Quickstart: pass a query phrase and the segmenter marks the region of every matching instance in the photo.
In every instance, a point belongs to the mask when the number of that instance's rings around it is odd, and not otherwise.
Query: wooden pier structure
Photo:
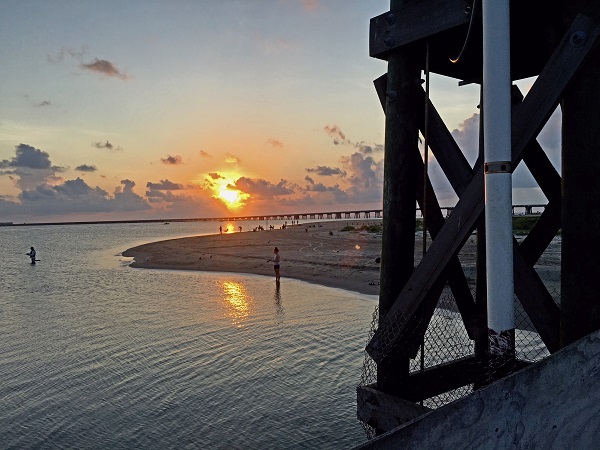
[[[430,411],[422,402],[459,388],[476,389],[490,382],[487,363],[486,289],[484,247],[478,244],[476,288],[473,294],[457,254],[475,229],[479,240],[484,237],[484,167],[482,155],[472,168],[433,105],[422,79],[432,73],[456,79],[458,86],[482,82],[482,29],[480,0],[390,0],[390,11],[370,20],[370,56],[388,61],[388,72],[373,82],[385,114],[385,152],[382,247],[378,327],[365,349],[377,366],[375,383],[357,388],[357,417],[381,434]],[[550,354],[600,328],[600,302],[597,280],[600,269],[600,184],[596,181],[600,168],[600,75],[600,2],[580,0],[511,0],[511,80],[537,77],[527,94],[512,86],[512,170],[524,162],[548,200],[529,236],[519,242],[513,238],[514,293]],[[465,328],[473,345],[473,355],[411,373],[410,360],[416,358],[444,286],[449,285]],[[451,214],[444,215],[427,175],[426,166],[418,147],[420,131],[459,199]],[[560,304],[556,303],[533,266],[560,230],[562,235]],[[562,113],[562,174],[558,173],[535,138],[559,105]],[[423,212],[432,242],[415,268],[415,200]],[[504,376],[531,363],[516,358],[492,378]],[[535,208],[524,207],[530,214]]]

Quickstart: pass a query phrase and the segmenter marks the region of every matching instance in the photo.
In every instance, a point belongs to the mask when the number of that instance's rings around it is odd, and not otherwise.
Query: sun
[[[251,196],[236,188],[232,182],[228,180],[224,179],[219,186],[215,187],[215,197],[223,202],[229,210],[235,210],[239,209],[245,205],[245,201]]]
[[[225,188],[221,188],[219,192],[219,197],[223,200],[228,204],[232,206],[233,206],[239,203],[240,199],[240,191],[232,190],[226,187]]]

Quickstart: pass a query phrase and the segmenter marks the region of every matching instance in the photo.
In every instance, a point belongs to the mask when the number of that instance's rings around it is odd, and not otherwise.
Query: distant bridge
[[[383,214],[382,209],[366,209],[364,210],[326,212],[314,212],[262,215],[240,216],[233,216],[213,218],[186,218],[126,220],[94,221],[27,223],[0,222],[0,226],[66,225],[83,224],[95,224],[100,223],[104,224],[119,223],[149,223],[172,222],[215,221],[256,221],[281,220],[286,221],[315,220],[358,219],[381,219]],[[512,205],[513,215],[523,215],[539,214],[544,211],[546,204],[523,204],[521,205]],[[446,212],[446,217],[450,215],[454,207],[440,207],[440,209]],[[422,216],[420,208],[415,209]]]

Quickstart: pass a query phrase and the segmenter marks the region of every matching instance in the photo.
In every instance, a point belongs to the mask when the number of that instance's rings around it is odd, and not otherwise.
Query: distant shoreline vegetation
[[[525,235],[530,232],[537,222],[540,216],[538,215],[530,215],[526,216],[513,216],[513,233],[517,235]],[[376,224],[372,225],[363,225],[359,227],[356,227],[349,225],[344,226],[339,232],[361,231],[365,231],[369,233],[381,233],[383,228],[383,224]],[[416,218],[416,231],[422,231],[422,218]],[[556,235],[560,235],[560,231]]]

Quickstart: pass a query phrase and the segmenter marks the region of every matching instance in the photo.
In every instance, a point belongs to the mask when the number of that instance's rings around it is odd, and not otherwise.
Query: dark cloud
[[[93,62],[87,63],[81,63],[80,67],[86,70],[93,72],[98,73],[104,76],[109,77],[118,78],[126,81],[129,77],[118,69],[113,63],[107,60],[95,58]]]
[[[289,185],[286,180],[280,180],[278,184],[273,184],[268,181],[261,179],[252,179],[245,177],[240,177],[235,183],[234,189],[238,189],[248,194],[257,199],[271,199],[277,196],[282,196],[289,195],[294,193],[294,187]]]
[[[307,187],[307,191],[314,192],[337,192],[341,191],[340,187],[337,183],[333,186],[327,186],[322,183],[315,183],[317,184],[312,184],[308,186]]]
[[[211,155],[205,151],[201,150],[200,152],[200,156],[204,158],[212,158],[212,155]]]
[[[8,170],[0,171],[0,175],[8,175],[15,185],[21,189],[31,189],[38,185],[49,182],[56,183],[62,181],[57,174],[67,171],[64,167],[52,166],[48,153],[26,144],[19,144],[15,149],[15,157],[9,160],[0,161],[0,169],[10,169]]]
[[[153,191],[165,191],[180,190],[184,189],[184,186],[180,184],[174,183],[168,180],[162,180],[158,183],[147,182],[146,186],[147,188]]]
[[[166,165],[178,165],[183,164],[183,162],[181,156],[177,155],[173,156],[169,155],[165,158],[161,158],[161,162]]]
[[[0,168],[17,167],[35,169],[49,169],[51,165],[48,153],[26,144],[19,144],[16,148],[15,157],[10,160],[4,160],[0,162]]]
[[[306,168],[305,170],[309,173],[314,173],[321,176],[334,176],[334,175],[342,177],[346,176],[346,172],[339,168],[335,168],[324,166],[318,166],[315,168]]]
[[[118,146],[116,147],[111,143],[108,140],[104,142],[98,141],[100,142],[94,142],[93,141],[92,146],[98,149],[105,149],[113,151],[120,151],[124,150],[122,148]]]
[[[103,76],[125,80],[129,79],[130,77],[117,68],[114,63],[104,59],[95,58],[92,62],[84,62],[84,57],[88,54],[88,49],[84,47],[77,49],[63,47],[58,54],[53,56],[49,55],[47,57],[49,63],[62,63],[67,58],[73,59],[79,62],[79,66],[84,70],[97,73]]]
[[[75,169],[76,171],[87,172],[93,172],[97,171],[97,167],[93,165],[82,164],[82,165],[77,166]]]
[[[136,183],[131,180],[125,179],[120,181],[122,186],[116,187],[113,196],[113,202],[116,211],[138,211],[151,209],[151,207],[145,199],[132,191]]]
[[[352,146],[364,155],[371,155],[377,153],[383,152],[384,146],[380,144],[368,144],[363,141],[357,142],[352,141],[346,137],[345,133],[343,133],[339,126],[335,125],[331,126],[328,125],[324,127],[325,132],[332,138],[335,145],[345,145]]]
[[[310,184],[314,185],[315,183],[315,182],[312,178],[307,175],[306,177],[305,175],[305,181],[306,181]]]
[[[331,125],[326,125],[324,128],[325,132],[332,138],[335,145],[339,145],[341,143],[345,143],[346,139],[345,135],[337,125],[329,126]]]
[[[208,174],[213,180],[224,179],[224,177],[217,173],[213,172],[212,172]]]
[[[57,216],[56,215],[124,211],[139,211],[149,209],[150,205],[141,197],[132,192],[132,188],[136,184],[128,180],[122,180],[123,187],[116,188],[115,194],[112,198],[106,191],[98,187],[93,188],[86,184],[80,177],[74,180],[68,180],[61,184],[52,186],[48,185],[39,185],[34,189],[22,191],[19,197],[21,203],[12,205],[16,209],[15,213],[27,212],[27,214]]]

